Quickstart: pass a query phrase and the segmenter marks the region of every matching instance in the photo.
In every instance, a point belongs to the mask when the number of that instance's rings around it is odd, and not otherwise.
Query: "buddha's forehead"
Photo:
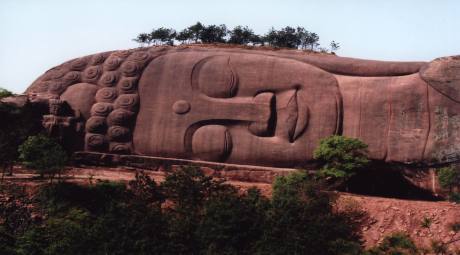
[[[210,97],[223,98],[238,96],[252,96],[263,91],[270,91],[275,92],[290,89],[293,83],[303,83],[298,85],[302,85],[306,87],[313,87],[315,82],[326,77],[327,82],[331,79],[331,75],[314,66],[292,59],[276,56],[270,56],[261,54],[244,52],[208,51],[203,52],[195,51],[189,52],[175,52],[164,55],[152,61],[143,73],[140,85],[140,89],[145,86],[155,83],[155,89],[160,93],[180,96],[181,94],[191,96],[191,91],[200,92]],[[304,77],[307,73],[310,79],[296,79],[297,75]]]

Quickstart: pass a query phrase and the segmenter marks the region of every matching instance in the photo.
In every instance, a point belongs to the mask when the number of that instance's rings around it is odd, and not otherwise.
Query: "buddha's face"
[[[310,65],[289,59],[253,54],[193,52],[179,52],[161,56],[152,61],[143,73],[139,84],[140,108],[134,133],[134,152],[143,155],[184,158],[222,162],[282,166],[299,165],[312,158],[312,153],[320,139],[338,132],[341,121],[341,103],[336,79],[330,74]]]

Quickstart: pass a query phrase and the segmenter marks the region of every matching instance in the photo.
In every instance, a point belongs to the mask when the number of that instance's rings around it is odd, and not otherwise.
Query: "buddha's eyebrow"
[[[204,64],[211,59],[217,56],[215,55],[213,56],[209,56],[204,58],[200,60],[197,63],[196,62],[192,68],[191,77],[191,84],[192,90],[199,90],[199,74]]]

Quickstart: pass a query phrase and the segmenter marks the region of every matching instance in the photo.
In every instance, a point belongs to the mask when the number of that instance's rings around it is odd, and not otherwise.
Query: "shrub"
[[[368,164],[369,160],[366,153],[367,145],[357,139],[335,135],[321,140],[319,145],[314,152],[314,158],[320,161],[323,165],[319,172],[319,176],[340,180],[346,180]]]
[[[34,134],[41,129],[41,114],[29,105],[23,107],[19,107],[9,104],[4,104],[0,103],[0,166],[3,170],[2,177],[7,172],[12,175],[13,164],[17,161],[19,155],[18,148],[26,139],[28,135]]]
[[[62,182],[54,185],[50,185],[43,188],[38,198],[39,204],[47,214],[46,220],[42,223],[29,228],[27,232],[19,238],[16,245],[20,254],[161,254],[166,252],[165,248],[167,244],[165,222],[159,209],[152,208],[146,203],[139,203],[139,199],[121,183],[100,182],[92,186],[83,186],[75,184]]]
[[[421,223],[421,227],[424,228],[430,228],[430,227],[432,223],[432,219],[431,219],[427,217],[423,218],[423,219]]]
[[[406,234],[401,232],[398,232],[386,237],[385,237],[380,245],[371,249],[366,253],[369,255],[380,255],[393,254],[397,255],[399,254],[404,255],[402,254],[413,255],[418,254],[418,250],[412,239]]]
[[[454,187],[456,187],[460,186],[460,172],[456,169],[454,167],[450,166],[451,167],[445,167],[438,169],[438,177],[439,183],[442,188],[447,189],[449,190],[448,199],[456,203],[460,203],[460,193],[452,191]]]
[[[13,96],[13,93],[10,91],[6,89],[2,88],[0,88],[0,99],[3,98]]]
[[[451,192],[449,195],[448,200],[449,198],[449,201],[456,203],[460,203],[460,193],[458,192]]]
[[[233,188],[213,195],[204,205],[202,219],[197,230],[198,236],[200,238],[203,251],[207,254],[253,254],[257,250],[255,245],[264,232],[265,220],[265,211],[268,207],[268,199],[261,196],[259,191],[255,189],[249,190],[247,194],[238,194],[237,190]]]
[[[88,224],[84,223],[90,219],[88,219],[89,215],[82,210],[74,209],[66,212],[66,216],[60,217],[52,217],[47,220],[45,224],[32,227],[22,236],[18,240],[18,254],[78,254],[77,251],[83,251],[88,250],[89,247],[85,247],[90,240],[88,240],[89,237],[87,231]]]
[[[67,161],[67,154],[59,144],[52,139],[46,136],[42,135],[35,136],[30,136],[19,148],[19,157],[23,164],[27,167],[37,170],[41,177],[48,174],[52,180],[55,174],[61,175],[60,174],[64,168]]]
[[[324,192],[320,191],[319,186],[310,178],[305,173],[300,172],[284,177],[278,177],[274,183],[271,205],[267,218],[267,228],[260,243],[260,253],[275,254],[337,254],[338,251],[348,250],[352,247],[360,247],[359,238],[356,234],[354,225],[342,214],[333,211],[332,204],[334,198]]]
[[[23,188],[15,184],[8,184],[0,184],[0,254],[10,255],[17,254],[16,249],[17,237],[23,235],[26,230],[33,224],[31,202]]]
[[[232,187],[210,177],[204,175],[200,168],[192,166],[186,166],[167,175],[161,186],[162,191],[165,197],[171,204],[167,209],[166,217],[168,221],[168,234],[171,239],[169,249],[172,253],[181,254],[199,253],[200,247],[203,247],[207,240],[201,240],[199,235],[200,223],[203,219],[203,208],[207,200],[219,192],[230,191]],[[201,230],[203,237],[208,236]]]
[[[3,231],[4,224],[0,220],[0,241],[6,241],[0,247],[12,254],[326,254],[361,254],[361,246],[356,226],[345,215],[333,209],[334,198],[318,189],[318,185],[304,173],[300,173],[278,178],[274,184],[274,194],[271,200],[262,196],[259,190],[253,188],[244,193],[218,180],[205,176],[199,168],[185,167],[167,175],[163,183],[159,185],[146,174],[138,173],[135,180],[131,181],[128,186],[121,183],[101,182],[86,186],[63,182],[52,185],[45,185],[35,198],[37,208],[44,214],[41,221],[29,225],[25,231],[17,234],[10,231]]]
[[[438,178],[440,186],[443,188],[449,189],[450,192],[454,186],[456,186],[460,185],[460,173],[455,168],[451,167],[443,167],[438,170]]]
[[[434,254],[446,254],[447,252],[447,245],[442,242],[443,241],[436,240],[432,240],[431,243],[431,250],[432,250]]]
[[[452,231],[456,232],[460,232],[460,221],[452,223],[449,225],[449,226]]]

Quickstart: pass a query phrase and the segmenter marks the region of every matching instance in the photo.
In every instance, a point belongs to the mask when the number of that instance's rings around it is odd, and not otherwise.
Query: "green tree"
[[[62,182],[55,185],[44,186],[37,197],[38,205],[42,211],[46,212],[46,218],[42,223],[31,226],[25,233],[18,238],[16,245],[19,254],[150,254],[165,254],[168,241],[166,225],[160,207],[152,206],[150,198],[146,200],[139,194],[135,194],[122,183],[100,182],[92,186],[88,186]],[[135,185],[142,185],[146,183],[142,180]],[[146,189],[153,186],[146,185]],[[153,190],[147,193],[156,193]],[[139,182],[137,179],[131,183]]]
[[[5,173],[12,174],[13,166],[19,157],[18,150],[19,145],[22,144],[29,135],[34,134],[40,131],[42,127],[41,122],[42,117],[39,110],[28,104],[21,107],[19,107],[13,104],[5,103],[0,103],[0,166],[2,169],[2,180]]]
[[[270,46],[292,48],[296,49],[299,48],[305,49],[309,46],[314,45],[315,48],[318,44],[319,37],[315,33],[311,33],[304,28],[300,27],[295,28],[287,26],[279,30],[276,30],[272,27],[267,34],[263,37],[263,41],[268,43]]]
[[[321,140],[319,145],[314,152],[314,158],[324,164],[318,173],[320,177],[332,178],[335,180],[340,180],[344,181],[368,165],[369,161],[366,150],[368,146],[358,139],[335,135]]]
[[[244,194],[239,194],[236,188],[230,187],[217,192],[210,196],[203,206],[203,210],[202,219],[197,230],[203,250],[207,254],[254,254],[256,251],[256,244],[264,232],[265,221],[266,212],[269,207],[269,200],[261,195],[259,190],[254,188],[250,189]]]
[[[271,27],[267,33],[262,37],[263,42],[268,44],[270,46],[276,46],[278,39],[278,31],[273,27]]]
[[[300,41],[297,32],[295,28],[288,26],[286,26],[277,32],[278,34],[276,44],[276,46],[281,47],[294,48],[298,48],[299,44],[300,46]]]
[[[305,29],[306,28],[301,27],[297,27],[297,36],[299,40],[300,48],[302,49],[306,49],[307,47],[307,40],[309,36],[310,32]]]
[[[188,29],[184,29],[177,34],[175,39],[181,42],[182,43],[190,43],[191,40],[193,40],[193,35],[192,31]]]
[[[21,112],[19,108],[9,105],[0,103],[0,117],[2,120],[0,123],[0,166],[2,169],[2,181],[4,176],[8,172],[11,176],[14,163],[18,157],[18,153],[17,148],[19,144],[20,138],[18,133],[20,130],[16,123]]]
[[[203,43],[224,43],[226,42],[225,37],[226,37],[228,32],[226,27],[224,24],[218,25],[220,26],[214,25],[204,26],[201,31],[199,38]]]
[[[208,198],[212,194],[227,186],[222,186],[222,182],[214,180],[210,177],[205,175],[198,167],[186,166],[166,176],[165,181],[161,184],[161,188],[166,199],[173,204],[167,209],[168,227],[168,232],[171,239],[171,243],[169,248],[173,254],[195,254],[199,253],[200,247],[200,239],[197,232],[199,227],[200,220],[202,219],[202,208],[205,202]]]
[[[0,87],[0,99],[3,98],[11,96],[13,96],[13,93],[10,91],[6,89]]]
[[[442,188],[449,189],[449,192],[452,192],[452,188],[460,185],[460,172],[453,167],[443,167],[438,170],[438,177],[439,183]]]
[[[330,46],[330,50],[333,54],[334,53],[339,49],[340,49],[340,44],[334,41],[331,41]]]
[[[149,45],[150,43],[150,41],[149,34],[145,33],[143,33],[139,34],[135,39],[132,40],[140,44],[141,46],[141,47],[145,44]]]
[[[320,45],[319,42],[319,36],[315,33],[308,33],[308,35],[306,39],[306,46],[307,44],[310,48],[310,50],[313,50]]]
[[[61,146],[54,140],[44,135],[29,136],[26,141],[19,147],[19,158],[23,164],[29,168],[37,170],[41,177],[48,174],[52,181],[53,178],[57,173],[59,177],[67,162],[67,155]]]
[[[237,44],[247,44],[251,42],[254,42],[254,40],[256,36],[253,31],[253,30],[246,26],[244,27],[240,26],[236,26],[233,30],[229,31],[230,37],[228,42],[230,43]]]
[[[153,29],[151,33],[149,35],[150,40],[156,45],[174,45],[174,39],[176,36],[176,32],[174,29],[161,27],[157,29]]]
[[[319,185],[313,179],[303,172],[299,172],[283,177],[278,177],[273,184],[273,193],[270,210],[267,213],[266,230],[259,244],[259,254],[353,254],[361,249],[358,236],[356,235],[357,225],[350,222],[346,216],[340,213],[334,211],[332,205],[335,198],[325,192],[322,192]]]
[[[309,31],[302,27],[297,27],[296,34],[297,37],[299,41],[299,45],[301,49],[305,49],[309,48],[310,50],[314,50],[315,48],[319,46],[319,37],[316,33],[310,32]]]
[[[405,254],[410,255],[414,255],[419,254],[418,250],[412,239],[405,233],[398,232],[386,237],[385,237],[381,244],[376,247],[372,248],[364,254],[369,255],[385,255],[390,254],[401,255]]]
[[[204,26],[201,22],[197,22],[197,23],[187,28],[187,29],[191,34],[192,35],[191,38],[194,42],[194,43],[198,43],[199,40],[202,32],[204,28]]]

